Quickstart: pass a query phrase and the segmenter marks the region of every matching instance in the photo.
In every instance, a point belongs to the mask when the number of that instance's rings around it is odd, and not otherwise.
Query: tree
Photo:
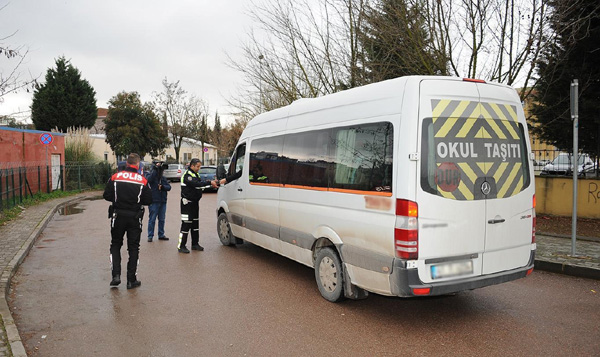
[[[211,132],[211,135],[210,142],[217,147],[217,156],[220,160],[223,154],[222,147],[222,137],[223,131],[221,126],[220,117],[217,110],[217,112],[215,112],[215,120],[213,128]]]
[[[365,53],[364,64],[369,83],[409,75],[448,75],[448,54],[434,50],[432,41],[426,26],[426,19],[423,15],[423,5],[419,2],[410,4],[408,0],[382,0],[373,7],[368,7],[364,26],[360,40]]]
[[[163,129],[160,122],[155,113],[153,106],[149,103],[142,104],[138,92],[127,92],[123,91],[110,99],[107,117],[105,120],[106,141],[111,147],[115,154],[123,156],[133,152],[138,153],[142,158],[148,153],[155,157],[163,153],[165,149],[170,143],[167,133]]]
[[[3,101],[3,99],[6,94],[16,92],[20,90],[25,90],[28,92],[33,89],[36,83],[36,78],[23,79],[20,69],[29,51],[26,47],[23,46],[13,47],[9,45],[5,45],[4,41],[12,37],[16,32],[10,34],[5,36],[2,34],[0,38],[0,60],[2,63],[0,73],[0,105]],[[1,12],[8,4],[0,7]],[[18,114],[20,113],[13,113],[10,115]]]
[[[70,61],[60,56],[56,61],[56,68],[49,68],[45,78],[46,84],[36,85],[31,106],[32,114],[32,120],[37,130],[46,130],[57,129],[62,132],[66,132],[68,128],[75,127],[92,128],[97,118],[96,93],[87,80],[81,78],[81,74],[79,70],[71,65]]]
[[[160,117],[164,127],[168,130],[174,147],[175,155],[175,160],[179,163],[180,150],[184,137],[191,138],[193,134],[194,122],[194,118],[190,115],[193,111],[190,106],[193,99],[186,99],[186,91],[180,87],[179,81],[171,82],[165,77],[162,82],[163,88],[162,92],[154,94],[155,104],[160,113]]]
[[[538,64],[539,80],[536,86],[535,102],[532,112],[532,119],[537,125],[534,130],[541,139],[565,151],[572,151],[572,123],[570,109],[570,84],[573,78],[579,80],[579,148],[586,153],[600,155],[600,58],[599,54],[600,32],[600,3],[596,0],[554,0],[549,3],[555,9],[550,21],[554,35],[546,40],[552,44],[544,53]]]

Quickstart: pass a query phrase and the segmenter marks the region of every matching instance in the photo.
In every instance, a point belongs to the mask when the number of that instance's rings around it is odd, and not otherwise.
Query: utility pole
[[[571,116],[573,123],[573,196],[572,221],[572,243],[571,256],[576,256],[577,209],[578,167],[579,160],[578,149],[578,79],[574,79],[571,84],[570,96],[571,102]]]

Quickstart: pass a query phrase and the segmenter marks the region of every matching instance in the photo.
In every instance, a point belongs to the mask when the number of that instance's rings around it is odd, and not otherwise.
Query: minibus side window
[[[230,166],[230,174],[234,174],[243,170],[244,163],[245,157],[246,146],[247,145],[243,144],[236,149],[236,152],[232,163]],[[234,171],[232,171],[232,167],[233,167]]]
[[[284,184],[289,185],[328,188],[328,168],[331,166],[332,160],[329,154],[330,129],[290,134],[286,135],[283,150],[283,160],[281,164],[282,179]]]
[[[275,137],[264,138],[252,140],[250,151],[249,182],[277,184],[282,183],[281,178],[281,165],[283,145],[283,136],[277,136]]]
[[[332,174],[332,188],[367,191],[391,192],[392,180],[393,145],[393,128],[391,123],[377,123],[334,129],[332,135],[332,155],[335,161],[335,167]]]

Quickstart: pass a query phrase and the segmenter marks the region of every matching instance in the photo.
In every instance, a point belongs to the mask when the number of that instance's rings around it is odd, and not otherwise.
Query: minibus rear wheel
[[[344,300],[343,285],[343,278],[342,263],[337,253],[332,248],[324,247],[317,252],[315,263],[315,275],[318,288],[322,296],[327,300],[333,302],[338,302]]]
[[[235,244],[235,239],[231,231],[227,217],[226,213],[220,213],[218,217],[217,228],[219,238],[221,243],[226,246],[231,246]]]

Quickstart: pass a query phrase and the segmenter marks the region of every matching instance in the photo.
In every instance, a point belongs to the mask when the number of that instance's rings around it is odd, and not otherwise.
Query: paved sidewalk
[[[19,357],[27,356],[8,306],[6,298],[10,287],[10,281],[20,264],[27,255],[33,244],[57,210],[64,205],[89,197],[97,196],[102,193],[95,191],[52,200],[27,208],[15,219],[0,227],[0,289],[3,295],[0,301],[0,357],[10,356]]]
[[[101,191],[92,191],[73,196],[49,201],[28,208],[16,219],[0,227],[0,288],[5,296],[0,299],[0,357],[11,356],[26,357],[26,353],[6,300],[10,286],[10,280],[20,264],[27,255],[33,244],[57,210],[64,205],[83,199],[101,195]],[[595,279],[600,279],[600,238],[592,238],[588,240],[577,240],[576,251],[578,257],[571,257],[571,238],[555,237],[538,233],[536,237],[537,249],[535,265],[536,269]]]

